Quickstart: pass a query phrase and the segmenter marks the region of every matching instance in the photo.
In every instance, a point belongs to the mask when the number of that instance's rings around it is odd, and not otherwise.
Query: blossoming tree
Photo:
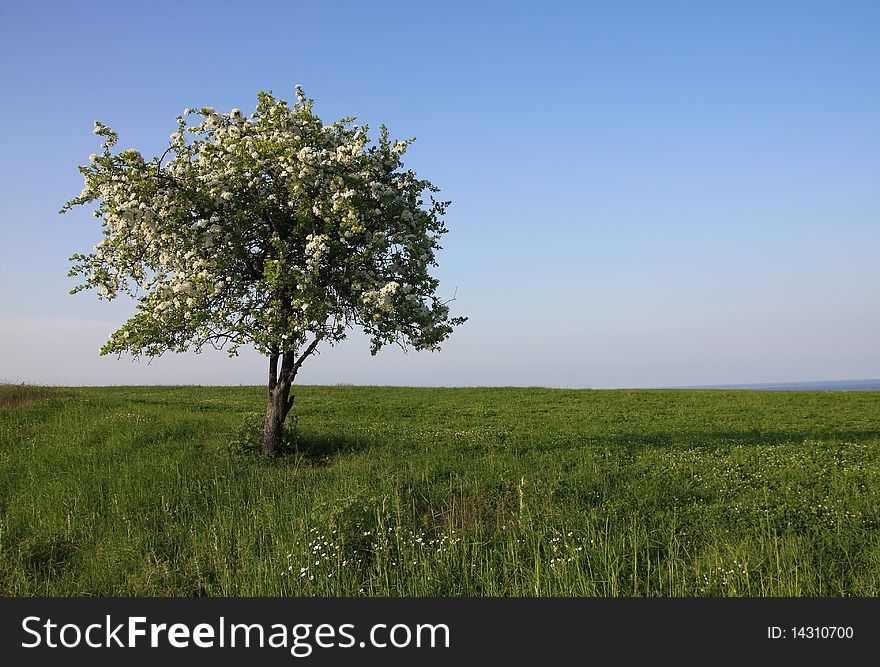
[[[100,218],[104,238],[87,254],[74,254],[70,275],[82,277],[73,293],[94,287],[108,301],[123,293],[137,300],[137,313],[111,336],[100,352],[153,356],[211,345],[234,354],[241,345],[252,345],[268,358],[268,403],[262,439],[263,453],[275,453],[281,444],[284,422],[292,404],[291,386],[300,367],[321,343],[340,342],[355,325],[371,336],[373,355],[387,342],[432,351],[466,318],[450,317],[449,307],[436,296],[437,280],[429,274],[444,227],[442,218],[448,203],[422,197],[438,189],[402,166],[402,157],[411,141],[391,141],[383,125],[378,143],[370,145],[367,127],[357,127],[351,117],[326,126],[313,112],[313,103],[298,86],[294,106],[263,91],[254,114],[248,117],[236,108],[224,115],[211,108],[185,109],[163,155],[146,161],[137,150],[113,151],[119,137],[108,127],[96,121],[94,131],[103,138],[102,151],[80,168],[86,185],[61,211],[96,201],[95,217]]]

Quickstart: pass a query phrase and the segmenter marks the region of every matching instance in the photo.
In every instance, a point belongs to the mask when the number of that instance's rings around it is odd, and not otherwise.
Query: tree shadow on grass
[[[320,467],[330,465],[335,458],[349,454],[369,450],[376,444],[364,438],[341,434],[305,432],[295,428],[286,428],[285,433],[285,444],[277,456],[282,461],[313,467]]]

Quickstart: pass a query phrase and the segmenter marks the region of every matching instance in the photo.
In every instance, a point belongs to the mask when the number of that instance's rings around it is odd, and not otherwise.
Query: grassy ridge
[[[877,596],[880,592],[880,392],[582,391],[507,388],[433,389],[358,387],[299,387],[290,436],[298,452],[273,462],[233,454],[228,446],[246,415],[263,410],[264,392],[259,388],[143,387],[55,389],[22,399],[0,401],[0,593],[7,595],[302,595],[482,596],[745,595]]]

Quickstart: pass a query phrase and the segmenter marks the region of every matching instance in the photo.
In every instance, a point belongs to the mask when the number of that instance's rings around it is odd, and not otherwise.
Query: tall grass
[[[361,387],[300,387],[288,436],[296,451],[273,461],[237,454],[229,447],[244,420],[263,409],[265,393],[260,388],[144,387],[44,389],[21,400],[0,400],[0,593],[5,595],[446,596],[877,596],[880,584],[880,394],[871,392],[581,391],[535,389],[428,389]]]

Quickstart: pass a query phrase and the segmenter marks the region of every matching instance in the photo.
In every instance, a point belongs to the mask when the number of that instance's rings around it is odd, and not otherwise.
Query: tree
[[[126,294],[137,300],[137,313],[111,336],[100,352],[152,356],[212,346],[235,355],[240,346],[250,344],[268,358],[268,399],[261,451],[275,454],[282,441],[284,422],[294,400],[290,389],[299,368],[321,343],[337,343],[356,325],[371,337],[373,355],[388,342],[434,351],[465,318],[450,316],[449,307],[436,296],[438,281],[429,274],[445,228],[442,218],[450,202],[423,201],[423,194],[439,192],[435,186],[403,168],[402,157],[411,141],[391,141],[384,125],[377,144],[370,145],[367,126],[358,127],[350,117],[326,126],[313,111],[313,101],[297,86],[294,106],[266,92],[259,93],[256,111],[249,118],[237,108],[224,115],[211,108],[185,109],[163,155],[145,161],[138,150],[113,151],[119,135],[98,121],[93,132],[103,137],[102,150],[80,168],[85,183],[81,194],[65,204],[61,212],[94,201],[104,237],[88,254],[73,254],[70,274],[83,280],[71,293],[95,287],[104,300]]]

